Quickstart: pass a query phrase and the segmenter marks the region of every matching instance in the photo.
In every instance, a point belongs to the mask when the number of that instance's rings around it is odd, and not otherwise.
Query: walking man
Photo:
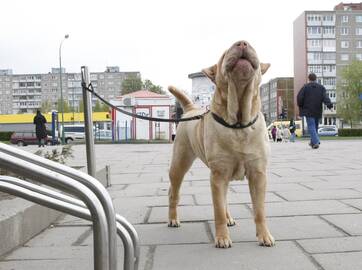
[[[318,135],[318,129],[319,121],[322,116],[322,104],[324,103],[330,110],[333,106],[328,96],[327,96],[325,87],[317,82],[316,81],[317,77],[314,73],[310,73],[308,77],[309,82],[302,87],[297,96],[297,103],[299,107],[300,115],[306,117],[307,124],[309,133],[311,138],[310,145],[313,149],[319,148],[320,142]]]
[[[41,147],[45,147],[45,139],[47,136],[46,132],[46,128],[45,123],[47,122],[45,117],[41,114],[40,110],[37,110],[36,116],[34,118],[33,123],[35,124],[36,136],[38,140],[38,146]]]

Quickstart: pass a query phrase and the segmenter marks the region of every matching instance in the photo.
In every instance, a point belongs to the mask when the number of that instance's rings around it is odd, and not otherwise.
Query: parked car
[[[18,132],[14,132],[11,136],[10,141],[12,144],[16,144],[19,146],[24,146],[33,144],[34,145],[38,144],[38,139],[37,139],[35,131],[22,131]],[[47,136],[45,139],[45,143],[48,145],[53,145],[52,137],[51,136]],[[56,138],[56,143],[58,143],[57,140]]]
[[[335,125],[332,125],[328,126],[323,126],[318,129],[318,135],[321,136],[338,136],[338,129]]]
[[[85,128],[84,124],[76,124],[72,125],[64,125],[64,140],[66,144],[70,144],[76,141],[84,141],[85,139]]]
[[[112,131],[110,130],[96,130],[94,136],[95,140],[112,140]]]

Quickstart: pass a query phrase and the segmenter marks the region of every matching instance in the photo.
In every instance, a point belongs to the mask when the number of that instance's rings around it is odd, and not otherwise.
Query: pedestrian
[[[38,140],[38,146],[41,147],[45,147],[45,138],[47,137],[46,128],[46,118],[41,114],[40,110],[37,110],[36,116],[34,118],[33,122],[35,125],[36,136]]]
[[[291,118],[289,125],[290,138],[290,142],[295,142],[296,135],[295,133],[296,129],[296,125],[294,119],[295,118]]]
[[[284,142],[288,142],[290,137],[290,132],[288,127],[286,126],[285,125],[282,132],[283,136],[283,140]]]
[[[277,129],[275,125],[274,125],[271,131],[272,138],[275,143],[276,141]]]
[[[322,104],[324,103],[330,110],[333,106],[328,96],[327,96],[325,87],[317,82],[316,81],[317,77],[313,72],[308,75],[309,82],[302,87],[297,96],[297,102],[301,116],[306,118],[308,129],[311,139],[309,145],[314,149],[319,148],[320,142],[318,135],[318,129],[319,121],[322,116]]]
[[[280,125],[278,128],[277,126],[276,137],[276,141],[278,142],[282,142],[283,137],[283,133],[282,128]]]

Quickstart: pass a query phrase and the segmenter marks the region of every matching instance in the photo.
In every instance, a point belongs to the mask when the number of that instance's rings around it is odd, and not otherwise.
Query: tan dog
[[[227,226],[236,225],[228,210],[226,197],[229,181],[247,177],[254,211],[257,238],[260,244],[266,246],[274,246],[274,240],[267,227],[265,218],[264,207],[266,184],[266,172],[269,149],[265,119],[260,111],[261,105],[259,93],[259,86],[262,74],[266,72],[270,65],[259,63],[255,50],[245,41],[240,41],[232,45],[222,56],[217,64],[202,71],[217,85],[211,105],[211,112],[207,114],[200,120],[195,121],[183,122],[178,125],[176,138],[174,144],[172,161],[169,174],[170,178],[169,201],[169,227],[176,227],[180,225],[177,214],[177,205],[179,201],[179,190],[184,176],[191,166],[196,157],[200,158],[211,170],[211,187],[214,210],[216,235],[215,242],[216,247],[225,248],[231,247],[232,243]],[[188,97],[174,87],[170,86],[169,90],[180,102],[185,112],[183,117],[189,117],[203,113],[192,102]],[[229,124],[233,127],[223,126]]]

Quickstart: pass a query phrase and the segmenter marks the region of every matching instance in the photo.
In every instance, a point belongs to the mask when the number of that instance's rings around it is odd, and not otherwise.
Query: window
[[[341,41],[341,48],[349,48],[349,41]]]
[[[336,49],[336,40],[334,39],[326,39],[324,40],[323,41],[323,51],[335,51]]]
[[[357,15],[355,18],[357,23],[361,23],[362,21],[362,16],[361,15]]]
[[[321,45],[321,40],[308,40],[307,43],[308,43],[308,47],[320,47]]]
[[[324,78],[323,80],[323,84],[326,86],[335,86],[336,84],[336,78],[334,77],[327,77],[329,78]]]
[[[334,53],[323,53],[323,60],[336,60],[336,54]]]
[[[356,35],[362,35],[362,28],[356,28]]]
[[[321,19],[320,15],[314,14],[308,14],[307,17],[307,21],[310,22],[317,22],[321,21]]]
[[[347,54],[341,54],[341,60],[344,61],[348,61],[349,59],[349,55]]]
[[[341,30],[340,33],[342,35],[348,35],[348,31],[349,33],[348,28],[344,27],[343,27],[339,30]]]
[[[308,66],[308,72],[311,73],[321,73],[322,71],[322,66],[320,65],[310,65],[312,66]]]
[[[329,34],[334,35],[335,33],[335,27],[331,26],[325,26],[323,29],[323,34],[326,34],[324,35]]]
[[[335,67],[336,69],[335,65],[324,65],[323,67],[323,71],[326,72],[331,72],[335,71]]]
[[[356,48],[362,48],[362,40],[358,40],[356,43]]]
[[[362,60],[362,54],[356,54],[356,59],[360,61]]]
[[[348,23],[348,16],[347,15],[343,15],[341,19],[341,22],[344,23]]]
[[[322,59],[322,54],[318,52],[314,53],[309,53],[307,54],[308,60],[308,62],[321,61]]]
[[[324,15],[323,17],[323,21],[333,22],[334,20],[334,15]]]
[[[317,27],[313,26],[315,27],[308,27],[307,29],[307,33],[310,35],[320,35],[322,31],[321,28],[322,27]]]

